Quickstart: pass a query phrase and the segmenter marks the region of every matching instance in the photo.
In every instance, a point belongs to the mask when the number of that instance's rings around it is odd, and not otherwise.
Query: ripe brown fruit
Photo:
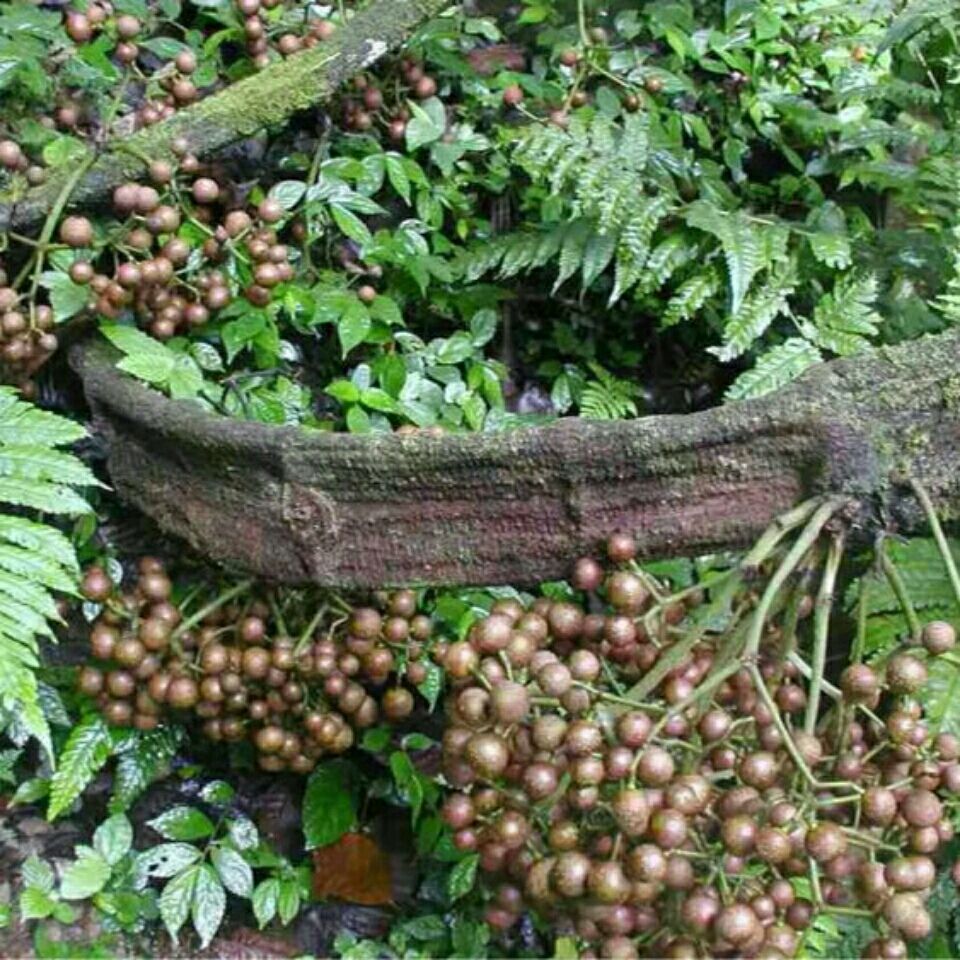
[[[502,95],[503,103],[508,107],[514,107],[520,104],[524,98],[524,94],[522,88],[516,83],[505,88]]]
[[[644,791],[626,788],[617,793],[611,803],[611,811],[621,831],[628,837],[639,837],[646,831],[650,820],[650,812]]]
[[[509,763],[510,753],[506,743],[501,737],[493,733],[478,733],[471,737],[467,743],[464,752],[464,758],[470,766],[477,774],[486,779],[495,779],[503,773]]]
[[[923,662],[913,655],[905,653],[900,653],[891,657],[887,664],[886,675],[888,686],[892,692],[900,694],[913,694],[920,690],[927,683],[928,673],[926,667]]]
[[[103,603],[112,595],[114,586],[112,580],[101,567],[91,567],[86,571],[82,580],[80,589],[82,594],[86,599],[94,602]]]
[[[171,680],[166,693],[166,700],[172,706],[179,709],[189,709],[197,704],[199,697],[199,692],[197,684],[192,678],[184,676],[177,676]]]
[[[925,625],[922,632],[922,641],[928,653],[935,656],[943,654],[953,649],[956,643],[956,631],[952,625],[943,621],[933,621]]]

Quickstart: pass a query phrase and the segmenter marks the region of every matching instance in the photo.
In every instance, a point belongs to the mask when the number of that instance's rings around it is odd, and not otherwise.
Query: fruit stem
[[[314,632],[328,609],[328,605],[325,601],[320,606],[315,614],[301,634],[294,647],[292,656],[296,657],[300,655],[309,642]]]
[[[45,221],[38,239],[32,270],[33,274],[30,293],[31,313],[33,307],[44,263],[45,253],[57,224],[76,186],[93,164],[96,158],[95,153],[90,152],[77,166],[64,185],[56,199]],[[31,268],[29,259],[13,285],[18,288]]]
[[[853,646],[850,656],[850,664],[856,664],[862,661],[866,637],[866,630],[868,614],[868,607],[867,600],[872,573],[869,571],[861,576],[857,612],[857,628]]]
[[[844,549],[844,535],[841,530],[831,538],[814,612],[814,642],[811,666],[810,686],[804,726],[805,732],[810,735],[814,735],[819,712],[829,633],[830,615],[832,609],[836,579]]]
[[[881,567],[902,609],[913,639],[919,641],[921,626],[918,616],[907,592],[906,586],[900,573],[896,566],[889,556],[886,547],[886,541],[882,541],[879,548],[878,556]]]
[[[863,789],[848,781],[819,781],[813,774],[800,753],[780,713],[779,709],[770,694],[755,662],[748,662],[747,667],[757,692],[770,712],[774,723],[783,739],[785,746],[795,765],[809,785],[815,789],[832,789],[840,787],[861,793]]]
[[[805,662],[798,654],[794,652],[787,657],[787,661],[792,665],[796,667],[801,674],[808,680],[811,678],[812,672],[810,665]],[[842,691],[828,680],[822,676],[821,681],[822,692],[834,699],[838,700],[842,698]]]
[[[756,609],[750,627],[744,653],[745,658],[753,660],[758,654],[767,617],[776,596],[787,579],[800,563],[809,549],[815,542],[824,526],[844,502],[836,499],[829,499],[818,507],[804,529],[778,567],[770,579],[759,604]]]
[[[818,910],[822,909],[824,905],[820,883],[819,868],[815,860],[808,858],[809,870],[809,876],[813,900]]]
[[[823,498],[812,498],[774,519],[741,562],[741,568],[746,569],[758,567],[765,560],[786,534],[803,525],[813,514],[817,507],[823,503]]]
[[[220,594],[209,603],[198,610],[180,624],[172,634],[172,639],[177,639],[206,617],[251,587],[254,581],[250,579],[246,579]]]
[[[910,477],[910,484],[925,513],[938,548],[949,576],[956,598],[960,603],[960,574],[957,567],[930,497],[926,490],[916,478]]]
[[[280,636],[289,636],[287,628],[275,591],[271,590],[268,595],[268,602],[279,632]]]

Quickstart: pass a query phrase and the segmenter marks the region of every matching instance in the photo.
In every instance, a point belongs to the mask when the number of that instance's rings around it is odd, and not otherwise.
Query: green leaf
[[[259,836],[257,828],[251,820],[243,816],[237,816],[228,820],[227,825],[228,836],[236,848],[240,850],[251,850],[259,844]]]
[[[40,275],[41,284],[49,291],[50,303],[54,313],[54,318],[57,323],[63,322],[83,310],[88,304],[90,297],[89,287],[74,283],[67,274],[54,271],[46,271]]]
[[[280,880],[277,904],[278,915],[283,926],[288,924],[298,915],[301,900],[299,882],[294,876]]]
[[[685,218],[689,225],[712,234],[721,242],[728,270],[730,294],[730,313],[736,315],[744,302],[754,277],[763,264],[763,252],[759,230],[742,212],[731,213],[721,210],[707,200],[697,200],[687,210]]]
[[[325,392],[339,401],[344,404],[359,402],[360,396],[360,390],[351,380],[341,379],[333,382],[325,388]]]
[[[164,773],[173,757],[182,738],[182,729],[175,727],[163,727],[152,731],[133,731],[117,749],[118,756],[114,774],[113,795],[110,802],[110,810],[117,811],[127,809],[140,794],[156,779]]]
[[[161,917],[172,940],[176,943],[179,931],[190,915],[198,876],[200,871],[200,864],[189,867],[171,879],[164,888],[159,899],[159,908]]]
[[[370,314],[365,305],[355,297],[345,308],[337,326],[343,357],[364,341],[370,331],[372,324]]]
[[[424,797],[424,790],[418,773],[408,755],[401,751],[396,751],[391,754],[389,764],[398,790],[411,809],[412,822],[416,823],[422,808]]]
[[[131,849],[133,838],[133,831],[131,823],[124,814],[115,814],[103,822],[96,830],[93,837],[93,846],[110,866],[115,866]]]
[[[191,916],[193,925],[199,936],[201,949],[206,948],[219,928],[225,912],[226,898],[224,888],[217,874],[210,865],[204,863],[194,868],[197,872],[191,906]]]
[[[50,864],[40,859],[33,853],[21,865],[21,879],[24,885],[32,887],[45,893],[52,893],[55,883],[55,874]]]
[[[211,856],[213,864],[222,883],[225,888],[238,896],[247,898],[251,896],[253,888],[253,873],[250,866],[239,853],[226,847],[213,848]]]
[[[201,858],[203,852],[190,844],[179,842],[161,844],[138,854],[136,860],[136,870],[143,876],[150,878],[168,878],[174,876]]]
[[[364,223],[352,212],[340,204],[334,203],[330,205],[331,214],[338,227],[346,236],[362,246],[370,243],[372,239],[370,232]]]
[[[294,209],[306,193],[307,185],[304,181],[290,180],[277,182],[270,190],[268,196],[280,203],[284,210],[288,211]]]
[[[203,786],[199,797],[206,803],[221,805],[229,803],[235,796],[235,790],[230,784],[223,780],[213,780]]]
[[[479,854],[470,854],[454,865],[448,878],[446,888],[448,897],[452,902],[460,899],[471,891],[475,885],[479,860]]]
[[[444,106],[438,98],[432,97],[420,104],[409,102],[409,108],[412,115],[406,126],[406,143],[408,151],[412,153],[421,147],[433,143],[442,137],[446,128],[446,115]]]
[[[43,919],[52,915],[57,904],[50,895],[35,887],[27,886],[22,890],[19,900],[19,907],[20,915],[23,920]]]
[[[385,168],[387,177],[396,193],[409,205],[411,200],[411,185],[401,157],[394,153],[387,153],[385,157]]]
[[[60,890],[61,896],[66,900],[87,899],[103,889],[111,875],[111,867],[105,858],[94,848],[79,845],[76,849],[77,860],[70,864],[63,873]]]
[[[426,676],[422,682],[417,685],[418,692],[427,700],[431,713],[435,708],[443,688],[444,676],[442,668],[431,661],[426,661]]]
[[[357,817],[358,778],[356,768],[347,760],[332,760],[318,766],[309,777],[303,803],[302,818],[307,850],[333,843],[355,826]]]
[[[188,841],[207,838],[214,833],[214,825],[203,812],[187,806],[175,806],[159,816],[147,821],[147,825],[169,840]]]
[[[279,880],[275,878],[268,878],[257,885],[253,893],[252,900],[253,911],[258,924],[261,929],[271,921],[276,914],[279,895]]]
[[[51,821],[68,809],[94,778],[110,756],[112,743],[109,728],[100,713],[92,713],[85,716],[72,731],[65,744],[51,782],[50,799],[47,816]]]

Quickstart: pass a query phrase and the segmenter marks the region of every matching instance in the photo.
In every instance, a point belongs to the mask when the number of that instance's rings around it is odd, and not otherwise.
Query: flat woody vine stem
[[[293,114],[304,111],[329,98],[339,86],[360,69],[366,68],[403,42],[420,23],[449,7],[449,0],[372,0],[328,41],[276,63],[175,114],[172,118],[140,131],[123,141],[122,148],[108,146],[79,181],[71,199],[75,205],[92,205],[104,199],[114,187],[145,172],[145,159],[174,161],[173,140],[183,137],[191,154],[205,156],[270,127],[281,127]],[[0,202],[0,233],[14,229],[26,231],[42,221],[73,170],[68,168],[51,177],[47,183],[29,191],[22,197]]]

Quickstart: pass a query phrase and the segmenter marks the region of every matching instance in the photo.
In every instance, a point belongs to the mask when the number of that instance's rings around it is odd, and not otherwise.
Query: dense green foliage
[[[761,931],[736,943],[749,956],[949,956],[960,950],[960,899],[949,865],[958,858],[960,662],[951,625],[960,623],[957,542],[935,537],[845,547],[843,504],[813,501],[742,557],[675,558],[640,566],[631,552],[580,561],[568,581],[521,593],[509,586],[346,596],[232,580],[132,524],[98,472],[98,449],[69,452],[87,434],[59,345],[83,333],[114,347],[119,369],[172,397],[230,417],[353,432],[499,431],[572,415],[607,420],[685,411],[776,391],[822,360],[913,339],[960,322],[960,9],[950,0],[523,0],[515,5],[464,3],[423,24],[400,51],[371,64],[327,104],[209,158],[175,145],[175,163],[143,156],[144,175],[88,209],[75,208],[75,189],[93,160],[127,149],[133,133],[342,30],[354,12],[285,0],[73,0],[0,2],[0,206],[62,184],[45,221],[0,237],[0,796],[12,820],[10,903],[0,903],[0,939],[16,929],[39,957],[271,950],[351,958],[553,956],[558,958],[737,952],[713,926],[685,913],[693,892],[715,891],[724,908],[752,904],[777,889],[803,907],[756,905]],[[680,779],[719,798],[752,787],[744,760],[775,756],[776,775],[749,814],[773,830],[773,809],[789,799],[791,857],[762,857],[717,831],[734,817],[695,809],[679,842],[646,824]],[[20,817],[66,822],[78,840],[66,861],[15,839]],[[675,885],[630,876],[630,894],[619,863],[654,837],[681,873]],[[255,792],[274,781],[295,810],[292,843]],[[535,742],[534,724],[587,728],[588,748]],[[890,786],[896,821],[870,822],[862,784]],[[919,871],[876,897],[862,888],[880,863],[885,884],[908,855]],[[654,730],[652,751],[618,732],[626,708]],[[937,804],[935,825],[907,819],[909,791]],[[848,696],[846,668],[866,669],[877,687],[869,697]],[[591,880],[554,871],[555,853],[585,856]],[[823,857],[805,837],[824,824],[844,853]],[[718,710],[736,718],[715,745],[700,722]],[[643,786],[641,830],[616,811]],[[644,780],[643,758],[658,751],[671,772]]]

